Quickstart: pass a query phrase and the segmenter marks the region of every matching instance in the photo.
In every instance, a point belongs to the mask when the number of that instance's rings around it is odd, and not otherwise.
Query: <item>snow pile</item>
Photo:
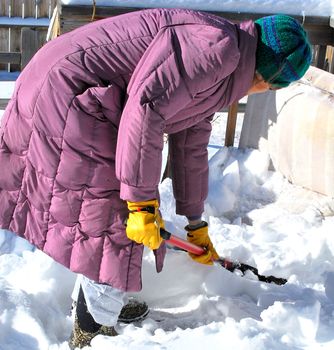
[[[20,249],[15,249],[16,253],[1,254],[0,259],[0,350],[23,349],[47,349],[50,344],[69,338],[72,321],[67,316],[70,306],[70,302],[67,292],[71,289],[73,276],[63,268],[59,266],[39,251],[24,250],[20,255],[16,252]],[[22,245],[19,238],[16,245]]]
[[[334,238],[331,234],[334,227],[334,218],[323,216],[311,200],[300,213],[289,212],[279,201],[282,194],[295,195],[296,187],[289,184],[278,174],[267,170],[268,158],[258,151],[221,148],[210,160],[210,192],[206,205],[205,217],[209,223],[211,236],[220,255],[241,261],[258,267],[260,273],[288,278],[288,283],[283,286],[261,283],[250,273],[245,277],[240,277],[240,272],[231,273],[218,266],[202,266],[192,261],[185,252],[169,248],[163,272],[156,275],[152,252],[145,251],[143,270],[143,291],[136,296],[147,301],[151,309],[149,317],[141,323],[130,325],[118,324],[119,337],[110,338],[99,336],[92,341],[92,349],[202,349],[203,345],[211,349],[231,348],[252,350],[267,349],[331,349],[334,345],[333,325],[334,305]],[[21,239],[2,230],[0,245],[0,345],[0,350],[68,349],[66,341],[70,334],[72,325],[70,297],[76,276]],[[170,179],[160,185],[162,204],[161,209],[167,223],[167,229],[184,238],[184,218],[176,215]],[[218,137],[214,131],[212,138]]]
[[[7,82],[0,81],[0,98],[5,99],[10,99],[14,89],[15,82]]]

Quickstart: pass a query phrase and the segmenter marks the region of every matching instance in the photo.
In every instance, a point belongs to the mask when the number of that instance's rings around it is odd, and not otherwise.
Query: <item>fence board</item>
[[[315,66],[318,68],[323,69],[325,68],[326,60],[326,55],[327,47],[323,45],[317,45],[315,59]]]
[[[5,16],[9,16],[9,7],[11,4],[12,3],[8,0],[2,0],[1,3],[3,4],[3,8],[2,11],[4,12],[1,12],[1,15]]]
[[[0,63],[7,63],[20,64],[21,62],[21,53],[19,52],[0,52]]]
[[[10,44],[9,51],[12,52],[20,52],[20,39],[21,35],[20,30],[19,28],[11,28],[9,29],[10,33]],[[11,70],[16,71],[16,70],[20,70],[20,65],[16,65],[15,64],[11,65]]]
[[[39,45],[38,34],[37,30],[35,29],[26,28],[22,28],[21,45],[21,51],[22,49],[21,58],[21,69],[23,69],[28,63],[34,54],[37,50]]]
[[[45,1],[40,1],[39,12],[39,17],[45,17],[50,18],[52,14],[52,11],[53,9],[56,5],[55,1],[49,0]]]
[[[0,1],[0,16],[3,16],[5,12],[5,5],[6,7],[5,1]]]
[[[18,17],[22,16],[22,0],[11,0],[10,3],[11,1],[12,10],[11,17]]]
[[[21,52],[21,28],[25,27],[36,28],[36,27],[40,28],[37,33],[38,48],[42,46],[45,42],[49,23],[49,17],[51,16],[52,10],[57,5],[57,0],[0,0],[0,51]],[[10,71],[18,71],[22,68],[15,64],[10,64]],[[8,64],[0,63],[0,70],[8,70]],[[36,3],[38,11],[36,12]]]
[[[6,29],[0,28],[0,51],[8,51],[8,41],[7,43],[8,37],[8,29]]]
[[[328,71],[333,74],[334,72],[334,48],[333,46],[329,46],[327,49],[327,57],[328,67]]]
[[[9,101],[8,99],[1,99],[0,97],[0,110],[4,110],[6,107]]]
[[[24,6],[24,17],[35,17],[35,2],[30,0],[23,0],[22,3]]]

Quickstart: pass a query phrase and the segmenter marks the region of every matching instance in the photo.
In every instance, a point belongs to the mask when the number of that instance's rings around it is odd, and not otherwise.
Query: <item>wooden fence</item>
[[[0,70],[15,71],[21,71],[32,56],[45,42],[49,24],[53,11],[56,6],[57,0],[0,0]]]

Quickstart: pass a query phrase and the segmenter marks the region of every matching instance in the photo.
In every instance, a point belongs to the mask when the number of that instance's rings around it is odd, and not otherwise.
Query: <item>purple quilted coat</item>
[[[211,129],[210,123],[213,113],[244,96],[251,84],[255,67],[256,31],[252,21],[236,25],[218,17],[195,11],[176,9],[153,9],[131,13],[95,22],[63,35],[47,44],[36,54],[17,81],[14,93],[2,120],[0,139],[0,227],[10,230],[25,238],[63,265],[94,280],[127,291],[138,291],[141,287],[141,263],[143,247],[126,238],[124,223],[128,213],[125,200],[138,201],[158,198],[158,185],[160,176],[164,133],[169,134],[170,153],[177,213],[186,216],[201,215],[208,188],[207,146]],[[165,247],[155,252],[158,272],[161,271]]]

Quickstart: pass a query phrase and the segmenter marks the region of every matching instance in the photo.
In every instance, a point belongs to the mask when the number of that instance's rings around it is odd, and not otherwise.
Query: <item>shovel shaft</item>
[[[166,241],[166,242],[174,246],[196,255],[201,255],[206,252],[203,248],[198,246],[183,239],[179,237],[175,236],[169,232],[163,229],[160,230],[160,234]]]
[[[229,271],[233,272],[234,270],[238,269],[244,274],[248,271],[250,271],[258,277],[260,281],[268,283],[274,283],[278,285],[284,285],[287,281],[286,279],[273,276],[268,276],[262,275],[258,273],[258,269],[252,266],[235,261],[231,261],[222,257],[214,261]],[[160,234],[163,239],[168,243],[174,246],[196,255],[201,255],[206,252],[204,248],[198,246],[172,234],[164,229],[160,229]]]

